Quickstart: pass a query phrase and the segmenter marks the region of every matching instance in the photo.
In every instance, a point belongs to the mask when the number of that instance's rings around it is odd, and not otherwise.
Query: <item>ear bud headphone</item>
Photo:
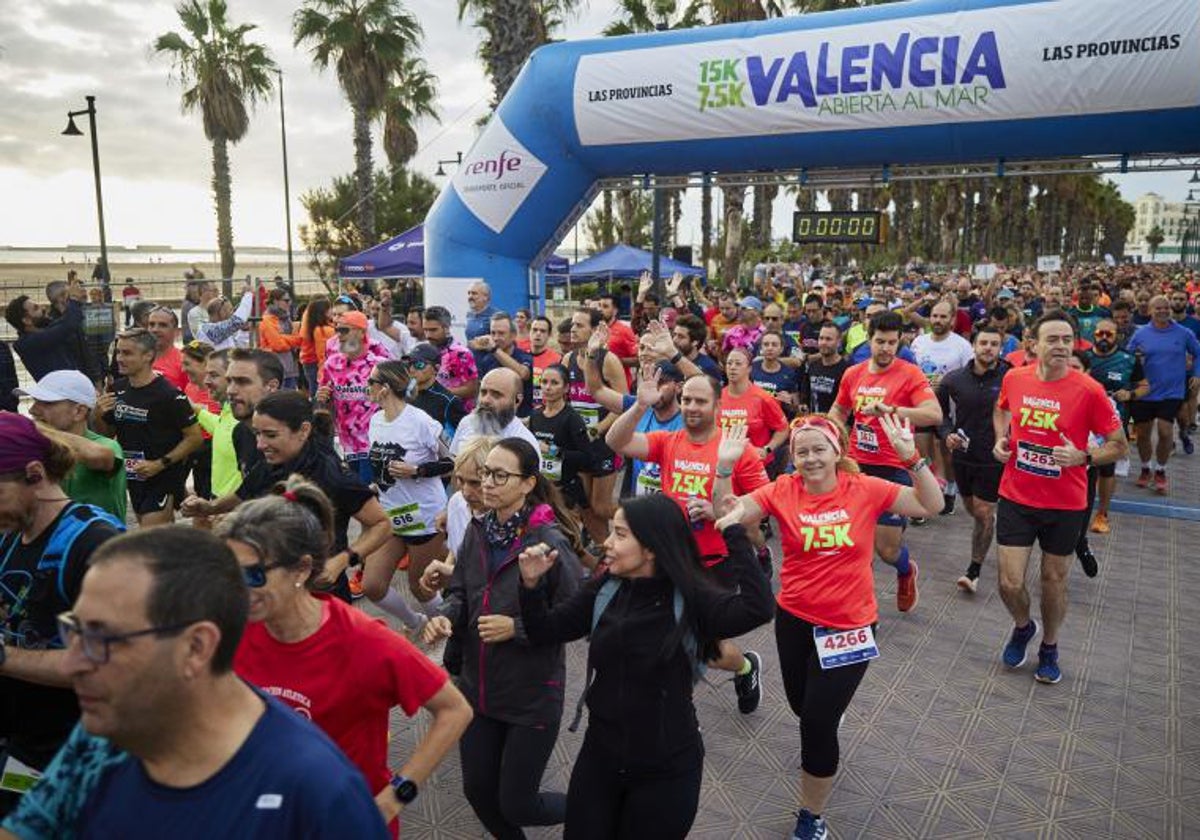
[[[34,475],[26,474],[24,478],[26,485],[33,485],[37,484],[40,480],[39,476]]]

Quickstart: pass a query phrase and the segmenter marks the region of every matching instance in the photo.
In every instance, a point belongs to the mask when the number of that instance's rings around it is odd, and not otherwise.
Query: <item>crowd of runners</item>
[[[0,344],[0,797],[0,837],[392,837],[440,761],[458,748],[463,795],[490,836],[521,839],[527,826],[560,826],[566,838],[685,838],[697,813],[705,755],[693,685],[724,671],[739,714],[754,714],[762,700],[762,657],[736,638],[773,621],[785,698],[800,723],[797,840],[828,836],[824,815],[840,764],[838,727],[873,659],[886,654],[873,581],[876,556],[897,576],[895,613],[917,610],[922,586],[958,586],[966,600],[993,581],[1013,620],[1002,663],[1019,670],[1037,638],[1032,679],[1051,685],[1072,674],[1058,654],[1071,567],[1102,574],[1088,538],[1106,533],[1118,475],[1147,494],[1170,495],[1172,459],[1192,454],[1197,415],[1200,281],[1188,270],[1158,266],[1075,266],[1053,273],[1003,269],[985,282],[964,274],[900,270],[874,278],[804,266],[766,268],[742,289],[705,289],[672,277],[661,300],[650,281],[602,292],[558,317],[496,310],[484,282],[469,289],[461,341],[445,307],[406,307],[384,286],[298,302],[287,284],[225,300],[211,282],[191,280],[184,303],[136,301],[109,351],[99,355],[83,335],[83,287],[52,282],[43,302],[21,295],[5,305],[15,342]],[[941,527],[958,508],[970,516],[971,550],[959,579],[932,583],[904,539],[907,526]],[[582,726],[587,725],[566,792],[541,788],[561,723]],[[431,715],[411,754],[389,766],[390,714]],[[577,708],[566,709],[566,645],[585,638],[587,666]],[[1037,546],[1041,604],[1032,605],[1025,571]],[[14,353],[32,379],[19,386]]]

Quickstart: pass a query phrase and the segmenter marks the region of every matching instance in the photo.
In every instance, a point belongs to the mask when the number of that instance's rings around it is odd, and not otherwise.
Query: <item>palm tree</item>
[[[235,262],[231,217],[231,177],[228,146],[242,140],[249,129],[249,110],[272,92],[276,65],[262,45],[246,39],[256,27],[250,24],[235,26],[228,22],[226,0],[187,0],[175,9],[186,34],[171,31],[158,37],[154,43],[156,53],[170,56],[174,73],[183,87],[182,106],[184,113],[201,111],[205,135],[212,145],[213,177],[212,182],[217,220],[217,238],[223,278],[233,278]]]
[[[314,65],[323,70],[333,64],[340,85],[351,107],[354,122],[355,178],[358,193],[357,220],[362,245],[374,244],[376,231],[371,122],[387,107],[392,89],[403,86],[404,72],[414,72],[413,52],[420,42],[422,31],[419,21],[401,5],[400,0],[308,0],[293,16],[294,45],[311,44]],[[403,151],[402,144],[397,142],[394,150]],[[414,70],[423,71],[419,63]]]
[[[1156,258],[1158,249],[1162,244],[1165,238],[1162,230],[1160,226],[1156,225],[1145,235],[1145,240],[1150,252],[1150,261],[1154,262]]]
[[[423,60],[415,57],[407,58],[398,74],[399,82],[388,94],[384,107],[384,148],[393,169],[401,169],[414,157],[418,149],[418,140],[414,125],[421,117],[439,118],[434,105],[436,98],[436,78],[428,70]]]
[[[492,111],[502,100],[528,58],[537,47],[549,42],[551,32],[562,24],[564,16],[579,8],[580,0],[458,0],[458,16],[460,23],[467,12],[471,13],[476,27],[484,31],[485,37],[478,52],[493,87]]]

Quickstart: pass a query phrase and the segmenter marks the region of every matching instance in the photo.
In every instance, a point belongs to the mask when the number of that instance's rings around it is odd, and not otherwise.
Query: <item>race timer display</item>
[[[884,213],[871,211],[798,211],[793,214],[793,241],[798,244],[882,244],[886,242],[887,232],[887,218]]]

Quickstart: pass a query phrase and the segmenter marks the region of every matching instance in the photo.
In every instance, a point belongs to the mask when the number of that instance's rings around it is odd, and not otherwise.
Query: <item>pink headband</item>
[[[834,449],[839,458],[842,454],[842,449],[839,437],[835,430],[826,422],[815,419],[807,419],[793,427],[789,440],[789,450],[794,444],[795,436],[802,431],[811,430],[817,431],[825,437]]]

